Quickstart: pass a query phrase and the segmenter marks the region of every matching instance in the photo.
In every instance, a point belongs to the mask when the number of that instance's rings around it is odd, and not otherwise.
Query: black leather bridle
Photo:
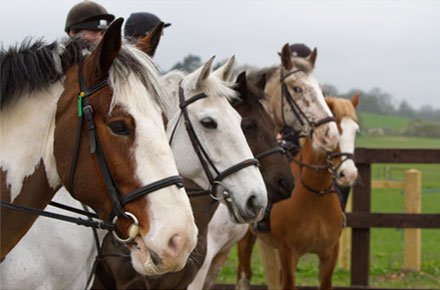
[[[285,82],[286,78],[294,74],[303,71],[298,69],[290,72],[285,75],[283,74],[283,70],[280,70],[281,97],[281,112],[284,125],[288,125],[285,119],[284,112],[284,104],[286,100],[291,110],[296,118],[300,124],[301,130],[294,132],[300,137],[312,136],[315,129],[324,124],[331,122],[335,122],[336,120],[333,116],[329,116],[315,122],[310,120],[294,99],[290,93]],[[306,124],[311,129],[307,131],[304,130]]]
[[[225,178],[242,169],[251,166],[259,166],[258,160],[254,158],[246,159],[222,171],[218,170],[202,145],[198,137],[190,120],[187,108],[187,106],[198,100],[206,98],[207,94],[201,93],[193,96],[186,101],[183,88],[179,84],[179,105],[181,112],[171,134],[169,142],[171,144],[178,125],[180,120],[183,116],[185,127],[194,149],[201,163],[210,184],[210,189],[203,191],[198,191],[197,195],[211,194],[211,195],[215,200],[222,201],[233,211],[238,220],[240,217],[235,206],[233,205],[232,198],[228,189],[222,182]],[[211,167],[216,174],[215,178],[209,167]]]
[[[93,113],[93,109],[89,101],[89,97],[108,85],[108,79],[107,77],[87,89],[83,73],[83,59],[78,64],[78,77],[80,88],[80,92],[78,95],[78,124],[71,165],[68,184],[68,188],[74,195],[74,181],[81,141],[83,120],[85,120],[89,141],[89,152],[96,155],[99,165],[113,210],[111,214],[108,218],[109,222],[94,221],[92,218],[98,218],[97,214],[92,214],[88,212],[53,202],[49,202],[50,205],[86,216],[88,220],[35,209],[1,201],[0,205],[6,208],[31,214],[43,216],[94,228],[106,229],[113,232],[115,239],[122,243],[130,243],[138,233],[139,222],[135,215],[122,209],[126,204],[155,191],[170,186],[175,185],[179,188],[183,188],[183,178],[179,175],[167,177],[154,182],[150,184],[139,188],[125,195],[121,193],[107,165],[99,140],[96,130]],[[117,220],[122,217],[132,220],[132,224],[129,231],[129,237],[125,239],[120,238],[115,231]]]
[[[109,218],[115,224],[117,219],[123,217],[131,219],[134,225],[138,227],[138,221],[135,215],[123,209],[124,205],[150,193],[169,186],[175,185],[179,188],[183,188],[183,178],[179,175],[167,177],[137,189],[125,195],[122,194],[112,176],[105,159],[96,130],[94,120],[92,107],[89,101],[89,97],[108,85],[108,77],[102,80],[89,88],[87,88],[83,74],[83,62],[79,61],[78,75],[80,88],[80,92],[78,98],[78,114],[79,118],[75,146],[73,153],[69,182],[69,190],[73,190],[73,185],[77,160],[79,155],[79,149],[81,137],[81,131],[83,119],[85,119],[89,140],[89,148],[90,154],[95,154],[98,160],[99,166],[101,170],[107,190],[108,195],[113,208],[112,212]],[[119,242],[128,243],[132,241],[136,235],[132,235],[125,239],[120,239],[114,230],[113,234]]]

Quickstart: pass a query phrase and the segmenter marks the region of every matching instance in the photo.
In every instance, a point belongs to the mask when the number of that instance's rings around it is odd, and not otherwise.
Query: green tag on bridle
[[[83,98],[85,95],[85,93],[84,92],[80,92],[80,94],[78,96],[78,117],[82,117],[82,106],[83,108],[82,104]]]

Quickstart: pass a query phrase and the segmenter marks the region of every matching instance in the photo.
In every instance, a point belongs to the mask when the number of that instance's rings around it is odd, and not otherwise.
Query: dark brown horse
[[[351,186],[357,178],[357,170],[353,161],[353,155],[355,143],[355,137],[358,127],[355,109],[358,103],[358,96],[354,96],[351,101],[327,96],[326,101],[336,118],[340,134],[338,149],[331,153],[327,153],[313,149],[311,138],[306,139],[299,153],[290,165],[296,181],[296,186],[290,199],[274,204],[271,213],[271,233],[257,233],[259,241],[261,239],[260,247],[265,266],[266,281],[270,289],[295,289],[295,272],[297,263],[300,257],[307,253],[313,253],[319,256],[319,271],[320,289],[331,289],[331,279],[338,253],[339,239],[343,225],[343,211],[334,182],[341,186]],[[249,289],[249,283],[251,275],[250,266],[251,251],[256,237],[249,231],[244,239],[239,242],[238,289]]]
[[[206,239],[208,224],[218,205],[210,196],[194,196],[190,198],[196,223],[199,229],[199,237],[197,247],[191,255],[189,263],[179,272],[166,274],[158,277],[148,278],[138,275],[132,268],[127,257],[128,252],[120,245],[115,242],[109,234],[104,240],[103,247],[103,256],[97,268],[94,289],[185,289],[194,278],[204,260],[207,248]],[[269,151],[278,146],[274,134],[274,125],[259,101],[264,95],[261,89],[247,82],[244,72],[238,77],[236,89],[240,95],[240,99],[233,104],[242,117],[242,127],[249,144],[255,156],[263,153],[260,160],[262,174],[268,188],[273,190],[273,195],[269,200],[277,200],[288,196],[294,185],[286,157],[274,149],[271,155]],[[188,185],[184,185],[194,188],[194,184]],[[259,84],[264,85],[264,81]]]
[[[137,270],[146,275],[154,275],[175,270],[183,266],[196,243],[197,230],[185,191],[181,187],[182,179],[179,175],[166,137],[159,106],[164,95],[156,66],[146,54],[134,48],[123,45],[121,41],[122,18],[112,23],[95,50],[84,57],[80,46],[75,46],[75,39],[65,46],[56,44],[46,45],[39,41],[24,44],[18,49],[2,50],[0,54],[1,78],[1,104],[2,144],[0,153],[1,167],[1,207],[1,259],[6,256],[33,224],[37,216],[13,210],[14,206],[24,206],[39,210],[43,209],[62,185],[77,199],[93,208],[102,220],[109,220],[106,226],[109,230],[116,227],[115,236],[128,242],[134,240],[138,247],[129,244],[133,263],[142,264]],[[152,170],[160,166],[162,171]],[[156,181],[155,187],[148,186]]]

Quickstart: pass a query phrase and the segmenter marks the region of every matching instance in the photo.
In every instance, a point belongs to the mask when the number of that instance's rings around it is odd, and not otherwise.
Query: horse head
[[[130,248],[133,266],[142,275],[153,275],[179,270],[184,266],[189,255],[196,245],[197,232],[188,198],[182,186],[182,180],[178,173],[162,122],[160,103],[165,92],[155,65],[147,55],[130,45],[121,45],[121,30],[122,18],[113,22],[96,48],[80,62],[67,70],[64,83],[64,91],[58,101],[55,118],[54,153],[57,168],[62,182],[75,198],[91,206],[102,219],[109,219],[116,224],[116,237]],[[144,44],[148,47],[148,41]]]
[[[226,204],[235,222],[246,223],[260,219],[267,202],[267,194],[261,174],[257,167],[258,163],[254,158],[241,129],[241,118],[228,101],[237,99],[237,93],[210,72],[214,58],[212,58],[191,74],[185,75],[179,72],[171,72],[164,77],[171,86],[173,98],[169,100],[169,108],[166,113],[169,122],[167,126],[173,151],[181,174],[186,177],[193,180],[201,187],[212,191],[213,197]]]
[[[294,186],[294,180],[290,170],[288,160],[284,154],[284,150],[280,148],[274,134],[275,126],[272,120],[260,102],[264,97],[265,74],[255,85],[247,81],[246,74],[247,73],[243,72],[237,76],[236,87],[240,97],[240,101],[232,104],[242,117],[242,121],[241,126],[250,147],[254,155],[260,162],[260,167],[269,195],[269,199],[272,203],[290,197]]]
[[[353,186],[358,177],[358,171],[353,159],[355,144],[356,133],[359,131],[359,127],[356,112],[356,108],[359,102],[359,95],[355,95],[349,100],[331,97],[326,97],[326,101],[329,107],[335,116],[340,135],[339,140],[339,145],[337,149],[329,155],[336,181],[341,186],[348,187]]]
[[[280,54],[281,60],[281,65],[274,70],[266,86],[265,90],[271,98],[266,104],[267,109],[272,115],[278,130],[283,126],[287,126],[291,127],[301,136],[311,136],[313,140],[314,150],[332,151],[336,148],[338,140],[338,131],[331,112],[326,104],[322,91],[317,81],[313,75],[317,54],[316,47],[313,51],[307,58],[293,57],[289,45],[285,43]]]

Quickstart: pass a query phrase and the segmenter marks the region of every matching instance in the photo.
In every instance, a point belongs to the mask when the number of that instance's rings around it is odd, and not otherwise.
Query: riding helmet
[[[125,37],[138,37],[146,35],[149,32],[161,22],[161,19],[155,15],[151,13],[143,12],[137,13],[132,13],[125,23],[124,31]],[[163,27],[167,27],[171,25],[171,23],[165,23]]]
[[[310,55],[312,51],[311,50],[309,47],[302,43],[296,43],[291,45],[290,46],[291,52],[293,57],[298,57],[305,58]]]
[[[107,29],[110,23],[114,20],[115,16],[108,13],[106,9],[102,6],[92,1],[82,1],[71,8],[67,16],[65,27],[65,32],[68,33],[72,29],[82,29],[99,30],[103,30]]]

